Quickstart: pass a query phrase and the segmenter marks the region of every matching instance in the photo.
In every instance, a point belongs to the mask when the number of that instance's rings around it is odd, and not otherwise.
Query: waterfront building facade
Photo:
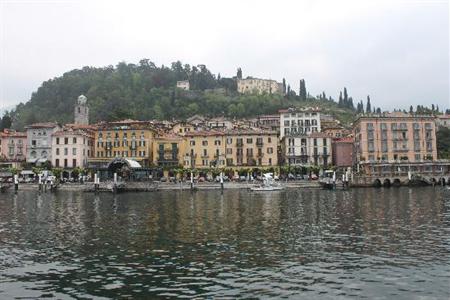
[[[352,137],[346,137],[342,138],[332,139],[332,162],[333,166],[340,168],[345,168],[353,166],[353,147],[354,141]]]
[[[436,130],[435,121],[433,116],[425,116],[411,115],[400,112],[375,115],[368,115],[360,116],[354,123],[353,132],[355,140],[355,145],[354,149],[355,153],[354,158],[354,163],[369,162],[393,162],[404,161],[415,162],[432,161],[437,159],[436,136]]]
[[[93,156],[94,146],[94,136],[92,131],[73,127],[66,127],[52,134],[52,166],[58,168],[70,169],[79,168],[86,168],[88,165],[88,159]]]
[[[27,137],[25,132],[19,132],[12,130],[8,129],[4,129],[4,131],[0,133],[0,167],[14,167],[16,168],[20,166],[20,164],[26,160],[26,153]]]
[[[61,127],[55,123],[49,122],[47,123],[38,123],[32,124],[26,127],[27,142],[26,145],[26,161],[32,164],[41,165],[47,162],[52,162],[52,134],[61,129]]]
[[[332,146],[332,141],[331,137],[323,133],[315,132],[308,135],[304,134],[302,135],[294,134],[286,135],[282,140],[282,151],[285,157],[285,164],[291,166],[316,166],[326,168],[331,164]]]
[[[95,165],[101,165],[109,162],[115,158],[123,158],[136,161],[143,166],[148,167],[152,161],[152,145],[155,133],[155,130],[151,122],[130,120],[124,120],[122,121],[103,123],[98,124],[95,133],[94,156],[90,161]]]
[[[166,168],[172,168],[184,165],[183,153],[185,152],[185,140],[180,136],[173,134],[165,134],[165,135],[154,137],[153,146],[153,164],[156,166]]]
[[[242,94],[253,93],[261,94],[264,93],[272,94],[276,93],[281,94],[283,93],[283,88],[282,84],[274,80],[268,79],[249,78],[245,79],[237,79],[237,91]]]
[[[186,168],[198,168],[221,167],[225,167],[226,163],[225,156],[225,144],[224,142],[225,138],[223,132],[214,130],[201,130],[203,131],[192,132],[185,134],[185,147],[183,165]]]
[[[264,130],[255,130],[248,129],[244,130],[232,130],[226,131],[225,142],[226,166],[231,167],[252,166],[261,167],[274,166],[278,165],[278,136],[276,131]]]
[[[286,135],[297,135],[295,134],[303,135],[303,134],[307,135],[321,131],[321,125],[320,110],[317,108],[291,108],[283,110],[279,110],[280,120],[280,140]]]

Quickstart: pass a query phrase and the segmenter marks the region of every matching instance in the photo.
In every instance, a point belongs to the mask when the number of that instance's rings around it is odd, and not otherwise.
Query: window
[[[74,169],[77,165],[77,161],[78,160],[74,159],[72,161],[72,167],[74,167]]]
[[[268,154],[272,154],[273,153],[273,149],[274,148],[271,147],[267,148],[267,152]]]
[[[60,140],[58,136],[56,139],[56,144],[59,144],[60,142]]]
[[[67,156],[68,154],[68,148],[64,148],[64,155]]]
[[[232,148],[226,148],[226,154],[231,155],[232,153]]]
[[[77,149],[78,148],[72,148],[72,155],[76,155]]]
[[[75,137],[73,137],[73,144],[76,144],[77,142],[77,138]]]
[[[68,137],[64,138],[64,144],[68,144],[68,138],[66,138]]]
[[[67,167],[68,165],[68,160],[66,159],[64,159],[64,167]]]
[[[253,143],[253,139],[251,138],[247,138],[246,142],[247,140],[247,144],[252,144]]]
[[[59,159],[56,159],[55,162],[55,167],[59,167],[60,163]]]
[[[271,143],[271,137],[268,137],[268,143]]]
[[[207,156],[207,149],[203,149],[203,156]]]
[[[37,142],[36,144],[36,140],[32,140],[32,146],[36,146]]]
[[[195,141],[193,140],[190,141],[190,146],[195,146]]]
[[[32,151],[30,154],[32,158],[36,158],[36,151]]]
[[[227,144],[232,144],[233,139],[231,138],[227,138],[226,141]]]
[[[208,141],[202,141],[202,145],[205,146],[209,145],[208,144]]]
[[[56,148],[56,155],[59,155],[60,153],[60,149],[58,148]]]
[[[220,146],[221,145],[221,141],[219,140],[215,140],[214,145],[215,145],[218,146],[216,145]]]

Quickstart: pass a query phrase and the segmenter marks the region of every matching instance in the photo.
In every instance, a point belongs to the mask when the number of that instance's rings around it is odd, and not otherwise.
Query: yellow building
[[[257,130],[230,130],[225,132],[225,143],[226,164],[228,167],[239,166],[276,166],[278,163],[278,156],[277,152],[278,146],[278,139],[277,132],[273,131]]]
[[[181,135],[185,135],[187,133],[195,131],[195,126],[192,124],[188,122],[177,122],[179,123],[175,123],[172,128],[172,132],[175,134]]]
[[[154,138],[153,147],[153,165],[161,167],[175,167],[184,165],[183,155],[185,148],[185,140],[181,137],[177,135],[169,134],[165,134],[167,135],[159,136]]]
[[[134,160],[141,164],[144,167],[148,167],[152,161],[152,148],[155,132],[154,128],[150,122],[130,120],[123,120],[123,121],[100,123],[95,133],[94,154],[94,158],[90,160],[91,163],[96,164],[108,163],[115,158],[124,158]]]
[[[223,132],[215,131],[209,131],[189,132],[185,134],[184,168],[195,168],[224,167],[226,166],[225,153],[225,138]]]

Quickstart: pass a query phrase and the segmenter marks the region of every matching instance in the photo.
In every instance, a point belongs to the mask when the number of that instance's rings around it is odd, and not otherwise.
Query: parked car
[[[199,177],[198,180],[198,182],[205,182],[205,177]]]
[[[288,180],[294,180],[295,178],[294,174],[290,173],[288,175]]]
[[[167,180],[167,177],[164,177],[164,176],[160,178],[160,182],[167,182],[168,178]]]

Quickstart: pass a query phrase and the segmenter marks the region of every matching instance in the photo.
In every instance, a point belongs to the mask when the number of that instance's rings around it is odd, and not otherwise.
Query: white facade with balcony
[[[288,109],[286,110],[280,110],[280,139],[287,135],[309,135],[312,133],[321,132],[321,125],[320,112],[316,109]]]

